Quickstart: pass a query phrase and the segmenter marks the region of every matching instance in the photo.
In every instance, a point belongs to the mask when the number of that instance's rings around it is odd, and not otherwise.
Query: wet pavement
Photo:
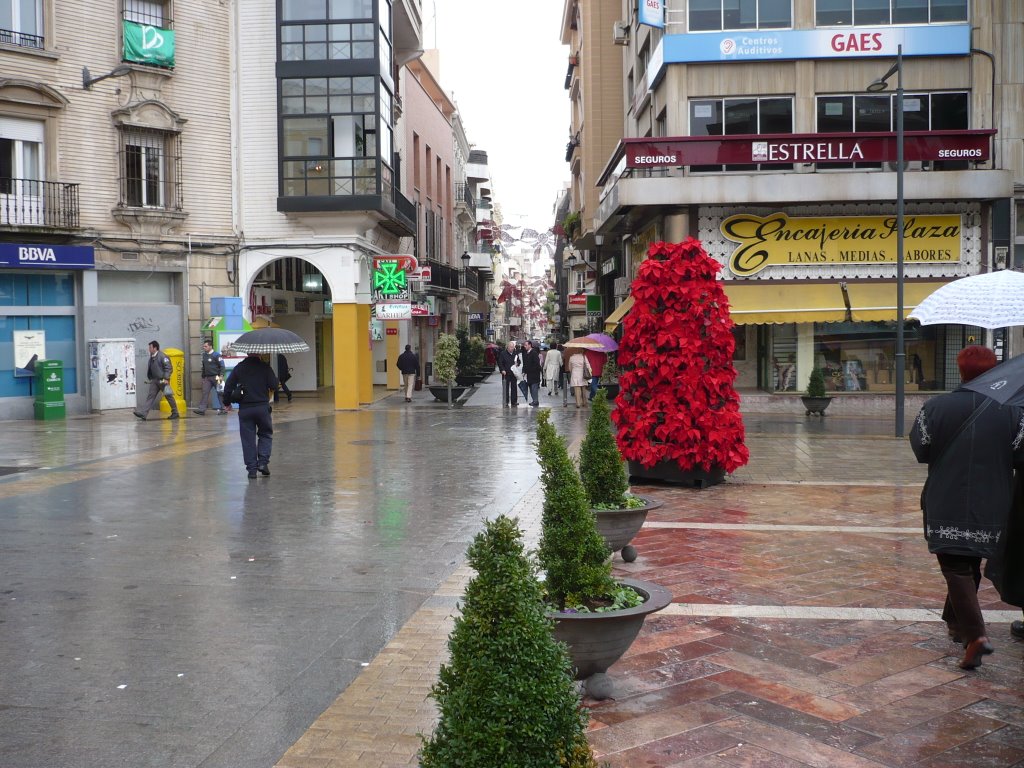
[[[324,768],[414,765],[419,732],[429,731],[435,713],[427,697],[468,571],[463,552],[485,518],[512,512],[535,540],[542,500],[532,443],[535,408],[501,408],[500,387],[493,376],[457,408],[438,403],[424,390],[408,405],[397,392],[362,412],[334,413],[328,402],[300,397],[276,410],[272,476],[249,481],[242,465],[234,415],[139,423],[128,412],[46,423],[8,422],[0,426],[0,764],[2,768],[143,766]],[[919,489],[925,475],[885,417],[808,419],[800,413],[745,414],[752,460],[722,485],[704,491],[648,486],[636,489],[665,501],[634,541],[641,556],[616,571],[669,586],[674,604],[649,621],[628,655],[611,669],[616,698],[591,704],[591,742],[610,766],[1011,765],[1024,758],[1023,644],[1009,638],[1006,623],[1015,616],[986,584],[982,596],[996,650],[976,674],[961,671],[937,613],[944,585],[920,535]],[[583,435],[587,413],[542,394],[560,431],[575,442]]]

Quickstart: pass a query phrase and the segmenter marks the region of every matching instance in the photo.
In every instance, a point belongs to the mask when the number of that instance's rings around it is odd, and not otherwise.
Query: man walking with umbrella
[[[269,463],[271,454],[273,429],[270,401],[270,394],[278,389],[279,382],[272,368],[257,354],[250,354],[230,372],[224,389],[239,406],[239,430],[244,462],[250,479],[257,478],[257,471],[265,476],[270,476]]]
[[[962,669],[974,669],[981,665],[983,656],[992,653],[977,595],[981,574],[980,560],[996,556],[998,543],[1005,537],[1012,502],[1014,466],[1024,463],[1024,412],[1017,406],[1002,406],[990,397],[973,390],[969,383],[997,363],[993,350],[980,346],[969,346],[960,351],[957,361],[964,387],[928,400],[918,415],[910,434],[911,446],[919,462],[928,464],[928,476],[921,499],[928,550],[935,554],[948,589],[942,616],[952,637],[966,647],[959,665]]]

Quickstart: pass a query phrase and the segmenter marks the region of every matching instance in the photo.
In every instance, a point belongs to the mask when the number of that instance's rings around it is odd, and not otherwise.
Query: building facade
[[[144,400],[148,341],[183,350],[186,368],[210,297],[235,293],[230,276],[237,240],[232,224],[230,124],[225,95],[230,92],[228,42],[223,35],[202,31],[227,28],[228,6],[179,0],[173,4],[156,0],[98,0],[89,4],[28,0],[0,5],[0,419],[32,417],[34,380],[27,364],[33,357],[61,361],[67,410],[77,414],[96,406],[98,385],[117,388],[127,406]],[[134,346],[117,365],[100,365],[88,352],[90,339],[125,338]]]
[[[1024,6],[992,0],[860,3],[853,0],[754,0],[737,10],[731,2],[623,2],[606,35],[624,45],[620,78],[625,113],[621,143],[608,157],[598,183],[597,233],[621,243],[624,275],[614,288],[619,308],[606,319],[612,329],[629,309],[628,284],[652,241],[697,237],[721,265],[736,328],[738,385],[770,391],[802,391],[813,367],[824,369],[830,392],[887,394],[895,391],[898,202],[903,202],[903,279],[905,316],[926,295],[957,277],[1024,264],[1015,228],[1024,175],[1021,109]],[[976,327],[905,325],[906,392],[946,390],[959,382],[954,356],[966,343],[1004,342]],[[895,163],[902,130],[904,165]]]

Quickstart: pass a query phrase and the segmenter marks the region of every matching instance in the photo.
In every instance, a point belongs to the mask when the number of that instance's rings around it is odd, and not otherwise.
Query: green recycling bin
[[[64,397],[64,388],[63,365],[62,360],[37,360],[35,368],[35,380],[36,392],[34,406],[35,419],[40,420],[59,420],[66,418],[66,409]]]

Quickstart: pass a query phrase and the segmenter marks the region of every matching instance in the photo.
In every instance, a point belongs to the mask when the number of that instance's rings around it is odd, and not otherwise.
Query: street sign
[[[586,298],[586,312],[588,317],[601,317],[603,314],[603,297],[600,295],[588,295]]]

